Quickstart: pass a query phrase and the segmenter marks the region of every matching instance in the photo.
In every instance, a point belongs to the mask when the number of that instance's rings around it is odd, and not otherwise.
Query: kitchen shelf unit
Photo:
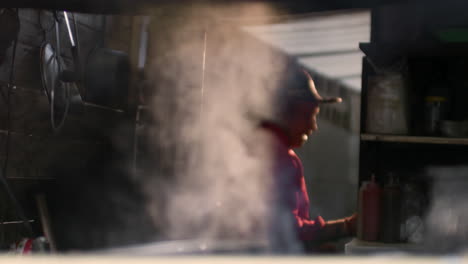
[[[441,175],[435,175],[433,168],[468,166],[468,138],[460,138],[429,136],[424,133],[425,96],[431,95],[433,81],[440,81],[434,87],[440,87],[439,91],[446,92],[450,102],[450,113],[447,120],[468,120],[468,109],[463,101],[468,97],[468,83],[467,78],[468,66],[468,42],[456,42],[444,41],[436,36],[439,31],[456,27],[468,29],[468,25],[461,9],[449,4],[442,6],[417,3],[413,4],[401,3],[371,10],[371,37],[369,43],[360,43],[359,47],[364,54],[362,62],[361,118],[359,140],[359,170],[358,189],[374,175],[382,188],[389,180],[391,175],[396,176],[401,186],[408,184],[419,187],[420,192],[424,194],[425,205],[422,211],[426,213],[434,197],[431,193]],[[369,80],[380,74],[382,70],[401,71],[408,82],[406,91],[408,111],[408,130],[407,134],[376,133],[367,130],[368,104]],[[399,248],[413,247],[402,240],[403,243],[392,244],[354,240],[349,245],[376,252],[383,248]],[[404,67],[396,67],[404,60]]]

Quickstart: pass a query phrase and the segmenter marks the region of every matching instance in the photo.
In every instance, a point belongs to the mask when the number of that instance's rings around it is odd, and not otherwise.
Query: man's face
[[[299,102],[293,106],[292,115],[287,122],[288,128],[288,135],[291,147],[296,148],[302,146],[306,142],[308,138],[314,131],[318,130],[317,120],[317,116],[320,110],[319,105],[308,102]]]

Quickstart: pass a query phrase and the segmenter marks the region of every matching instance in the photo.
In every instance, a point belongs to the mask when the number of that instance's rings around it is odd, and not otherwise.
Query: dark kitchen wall
[[[69,112],[61,131],[54,132],[51,127],[49,103],[42,86],[39,64],[39,48],[47,41],[56,47],[56,38],[53,12],[44,10],[19,9],[20,28],[13,69],[13,86],[8,94],[8,86],[13,50],[13,44],[7,49],[5,59],[0,65],[0,88],[5,97],[0,99],[0,164],[2,169],[6,168],[5,178],[25,211],[26,218],[33,220],[34,236],[43,235],[35,196],[57,186],[58,177],[67,177],[67,170],[61,175],[50,171],[58,165],[71,171],[85,167],[89,159],[102,150],[102,146],[108,143],[116,127],[127,118],[126,112],[109,109],[88,104],[83,104],[80,112]],[[96,47],[106,47],[119,50],[131,55],[135,48],[133,38],[134,21],[133,17],[80,14],[69,14],[72,30],[75,31],[74,18],[76,21],[81,62],[85,63]],[[21,219],[11,200],[6,196],[4,186],[0,186],[0,248],[6,248],[21,237],[30,236],[20,224],[4,224]],[[67,69],[73,69],[73,62],[63,12],[59,12],[61,53]],[[62,197],[63,200],[70,200],[74,197]],[[80,186],[73,187],[78,191]]]

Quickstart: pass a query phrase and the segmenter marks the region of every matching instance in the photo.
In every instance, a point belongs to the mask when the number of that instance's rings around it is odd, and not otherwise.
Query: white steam
[[[429,170],[431,178],[433,179],[431,197],[431,202],[425,222],[425,235],[424,239],[428,251],[432,253],[450,253],[468,250],[468,195],[467,191],[468,187],[468,167],[463,166],[457,167],[444,167],[432,168]]]
[[[276,111],[275,96],[287,59],[286,55],[280,53],[234,26],[210,18],[209,14],[194,14],[192,8],[153,18],[150,28],[150,37],[146,74],[150,83],[152,98],[150,109],[154,119],[154,125],[151,129],[150,145],[155,154],[154,168],[144,178],[143,185],[145,192],[151,199],[149,206],[153,218],[166,239],[245,239],[266,240],[272,237],[270,223],[277,221],[276,230],[279,234],[284,226],[289,226],[289,218],[276,214],[276,219],[272,219],[271,207],[273,172],[272,165],[271,137],[260,132],[258,126],[260,119],[272,117]],[[243,8],[242,16],[250,17],[248,10],[254,10],[255,14],[274,15],[274,11],[263,4],[251,9]],[[295,239],[293,234],[284,245],[295,248]],[[223,10],[216,9],[217,18],[223,15]]]

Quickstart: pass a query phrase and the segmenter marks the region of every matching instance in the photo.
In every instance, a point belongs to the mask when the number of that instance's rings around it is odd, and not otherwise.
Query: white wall
[[[308,188],[311,205],[310,211],[312,219],[319,214],[323,216],[326,220],[343,217],[351,214],[357,210],[357,194],[358,174],[359,152],[359,141],[358,134],[350,132],[333,124],[329,121],[321,119],[319,115],[319,130],[309,138],[309,141],[301,148],[295,151],[301,157],[304,167],[304,172]]]

